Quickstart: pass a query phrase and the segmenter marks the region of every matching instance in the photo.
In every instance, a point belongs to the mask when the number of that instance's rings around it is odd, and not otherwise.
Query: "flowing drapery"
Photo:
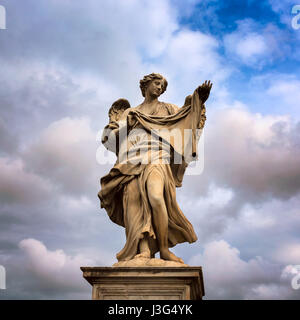
[[[160,103],[155,113],[150,115],[140,112],[138,108],[130,108],[125,111],[119,123],[114,122],[108,126],[117,137],[118,141],[117,148],[117,161],[109,173],[101,179],[101,189],[98,195],[101,201],[101,207],[105,208],[111,220],[119,225],[125,227],[126,235],[126,243],[124,247],[117,255],[118,261],[131,259],[138,253],[138,242],[146,235],[148,239],[152,255],[159,250],[152,220],[151,206],[148,199],[146,183],[150,174],[155,170],[159,173],[164,184],[164,199],[168,214],[168,246],[172,247],[179,243],[196,241],[197,237],[191,224],[180,209],[176,200],[176,187],[181,186],[184,173],[188,162],[192,160],[192,140],[194,136],[192,129],[196,127],[201,128],[201,108],[205,108],[200,104],[198,95],[194,93],[191,104],[179,108],[170,104]]]

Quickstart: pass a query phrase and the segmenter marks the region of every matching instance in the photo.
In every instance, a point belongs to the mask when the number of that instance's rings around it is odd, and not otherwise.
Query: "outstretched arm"
[[[211,82],[206,80],[203,84],[196,89],[197,93],[198,91],[199,98],[202,104],[206,103],[205,102],[208,98],[210,94],[210,91],[212,87],[212,83]],[[192,95],[188,95],[185,99],[184,106],[186,106],[191,105],[192,101]]]
[[[202,104],[206,103],[205,102],[208,98],[209,97],[212,86],[212,84],[211,82],[206,80],[203,84],[196,89]]]
[[[191,103],[191,109],[193,113],[192,124],[192,156],[195,157],[197,156],[196,144],[197,136],[196,129],[197,127],[201,129],[205,126],[204,125],[206,119],[205,112],[205,107],[204,103],[208,98],[212,87],[212,83],[209,81],[205,81],[204,83],[195,90],[192,96]]]

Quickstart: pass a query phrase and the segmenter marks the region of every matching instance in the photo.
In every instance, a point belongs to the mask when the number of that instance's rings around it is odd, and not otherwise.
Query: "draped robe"
[[[147,193],[147,179],[154,170],[160,175],[164,185],[164,200],[168,215],[168,246],[172,247],[179,243],[187,242],[191,243],[197,240],[193,227],[181,210],[176,200],[176,188],[181,186],[185,170],[191,158],[192,124],[196,120],[196,128],[202,128],[204,124],[201,115],[205,109],[204,105],[199,104],[199,97],[194,94],[191,103],[180,108],[172,104],[160,102],[151,114],[143,114],[138,107],[125,110],[119,122],[112,121],[106,126],[102,141],[109,150],[117,152],[117,160],[114,166],[107,175],[101,178],[101,189],[98,194],[101,203],[101,207],[106,209],[108,215],[113,222],[125,228],[126,236],[126,243],[124,247],[117,255],[118,261],[129,260],[139,253],[139,241],[147,235],[148,240],[152,258],[159,249],[152,217],[152,210]],[[109,144],[107,130],[116,135],[117,142],[115,146]],[[197,102],[198,108],[192,105]],[[199,131],[198,132],[197,139],[199,139]]]

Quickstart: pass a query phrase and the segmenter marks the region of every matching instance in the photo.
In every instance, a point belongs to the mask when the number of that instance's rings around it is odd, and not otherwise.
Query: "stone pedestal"
[[[92,286],[92,299],[97,300],[201,300],[204,295],[204,289],[202,267],[80,267],[83,272],[83,276]]]

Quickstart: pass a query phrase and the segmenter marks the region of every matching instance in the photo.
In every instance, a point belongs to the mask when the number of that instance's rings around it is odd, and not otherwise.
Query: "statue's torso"
[[[145,164],[156,163],[156,164],[160,163],[169,164],[170,162],[170,149],[169,145],[161,143],[163,142],[150,132],[144,129],[140,123],[136,123],[132,128],[129,135],[126,144],[128,150],[132,151],[129,154],[126,152],[129,162],[139,162],[138,160]],[[125,111],[127,115],[131,111],[137,111],[144,114],[148,116],[152,116],[167,117],[177,112],[178,107],[174,105],[162,102],[158,102],[157,105],[148,107],[147,109],[147,105],[139,105],[136,107],[128,109]]]
[[[131,109],[136,110],[142,113],[153,116],[168,116],[177,112],[178,107],[174,105],[168,103],[162,102],[158,102],[154,107],[148,108],[150,109],[150,113],[148,110],[147,106],[141,104],[134,108]]]

